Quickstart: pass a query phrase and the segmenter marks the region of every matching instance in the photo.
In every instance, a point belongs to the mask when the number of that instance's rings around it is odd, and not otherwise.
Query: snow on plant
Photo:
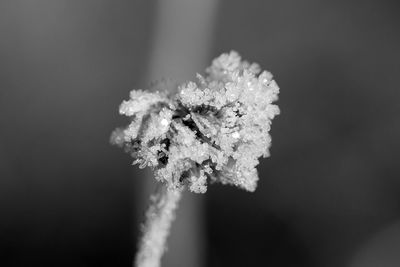
[[[139,168],[152,167],[156,179],[165,186],[152,199],[152,204],[147,213],[147,219],[135,266],[159,266],[161,257],[165,247],[165,242],[182,190],[186,187],[194,193],[205,193],[209,183],[216,182],[233,185],[251,192],[256,189],[258,179],[257,166],[261,156],[268,157],[271,143],[270,130],[271,121],[279,112],[279,107],[272,103],[278,99],[279,88],[269,72],[260,70],[258,64],[242,61],[238,53],[233,51],[228,54],[224,54],[213,60],[212,65],[206,69],[206,76],[197,75],[197,81],[184,83],[175,92],[163,91],[150,92],[139,90],[131,91],[129,100],[121,102],[119,113],[128,116],[131,121],[127,127],[116,129],[111,136],[111,142],[122,147],[135,159],[134,164],[139,164]]]

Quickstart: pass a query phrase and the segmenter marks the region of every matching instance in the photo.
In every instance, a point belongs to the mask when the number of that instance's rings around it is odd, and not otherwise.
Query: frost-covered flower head
[[[177,94],[171,95],[166,91],[149,92],[136,90],[130,92],[130,99],[121,103],[119,113],[130,117],[131,123],[125,128],[115,130],[110,138],[112,142],[123,147],[135,159],[134,164],[138,164],[141,169],[148,165],[153,168],[156,179],[164,183],[170,188],[178,188],[187,185],[192,192],[201,193],[206,192],[208,181],[235,185],[249,191],[255,191],[258,179],[256,167],[259,162],[258,157],[268,157],[271,140],[269,133],[272,118],[280,113],[278,106],[271,104],[278,99],[279,88],[268,71],[261,72],[258,64],[241,61],[239,54],[233,51],[228,54],[224,54],[213,60],[212,65],[206,69],[205,77],[197,74],[197,82],[188,82],[178,86]]]

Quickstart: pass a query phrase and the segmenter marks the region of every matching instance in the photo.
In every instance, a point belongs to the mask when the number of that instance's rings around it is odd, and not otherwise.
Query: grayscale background
[[[272,158],[261,160],[259,188],[253,194],[225,186],[213,185],[202,199],[205,203],[205,266],[338,267],[400,266],[400,29],[399,4],[392,0],[339,1],[295,0],[252,0],[240,1],[224,0],[219,2],[211,52],[207,62],[221,53],[235,49],[246,59],[256,62],[273,73],[281,89],[279,105],[283,113],[272,124]],[[130,266],[136,247],[139,219],[135,214],[135,187],[145,174],[130,165],[131,159],[119,149],[108,144],[110,133],[116,127],[128,123],[116,110],[131,89],[147,87],[151,81],[145,80],[157,1],[131,1],[3,0],[0,6],[0,266]]]

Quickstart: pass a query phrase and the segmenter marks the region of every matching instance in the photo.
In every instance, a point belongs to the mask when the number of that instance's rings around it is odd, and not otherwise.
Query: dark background
[[[317,1],[309,0],[233,1],[220,1],[211,55],[215,56],[232,49],[239,51],[245,59],[256,62],[273,73],[281,89],[279,105],[283,113],[272,123],[272,158],[262,160],[259,170],[261,179],[257,191],[252,194],[231,187],[212,185],[206,195],[207,241],[207,266],[400,266],[400,166],[399,80],[400,74],[400,21],[398,4],[394,1]],[[130,166],[131,158],[108,143],[110,131],[126,122],[117,112],[118,106],[132,88],[146,88],[150,81],[144,81],[148,58],[156,1],[52,1],[48,0],[30,1],[0,1],[0,266],[130,266],[136,242],[134,219],[134,186],[143,173]]]

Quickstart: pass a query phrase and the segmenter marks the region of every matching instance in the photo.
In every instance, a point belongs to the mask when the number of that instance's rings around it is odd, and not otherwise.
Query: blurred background
[[[273,121],[271,158],[262,160],[259,167],[260,181],[256,193],[248,193],[229,186],[213,185],[205,195],[195,196],[203,205],[199,212],[203,221],[198,228],[202,238],[202,266],[317,266],[338,267],[400,266],[400,121],[400,92],[398,87],[400,74],[400,22],[398,2],[390,0],[339,1],[253,0],[241,1],[221,0],[214,3],[212,25],[205,30],[209,33],[207,48],[202,44],[180,42],[186,53],[200,51],[204,59],[193,65],[199,73],[220,53],[235,49],[247,60],[256,62],[273,73],[281,89],[279,104],[282,114]],[[121,1],[13,0],[0,3],[0,266],[130,266],[134,255],[142,209],[138,208],[136,195],[148,174],[130,165],[132,160],[119,149],[108,144],[110,133],[115,127],[127,124],[127,120],[117,113],[118,106],[133,88],[147,88],[153,78],[157,44],[163,40],[184,40],[183,31],[178,30],[166,35],[157,31],[157,22],[167,1]],[[184,14],[202,14],[198,6],[180,5],[176,13],[163,18],[178,19],[178,25],[189,25],[193,18]],[[186,255],[170,246],[169,253],[178,259]],[[190,236],[180,242],[190,242]],[[186,69],[184,64],[175,69]]]

